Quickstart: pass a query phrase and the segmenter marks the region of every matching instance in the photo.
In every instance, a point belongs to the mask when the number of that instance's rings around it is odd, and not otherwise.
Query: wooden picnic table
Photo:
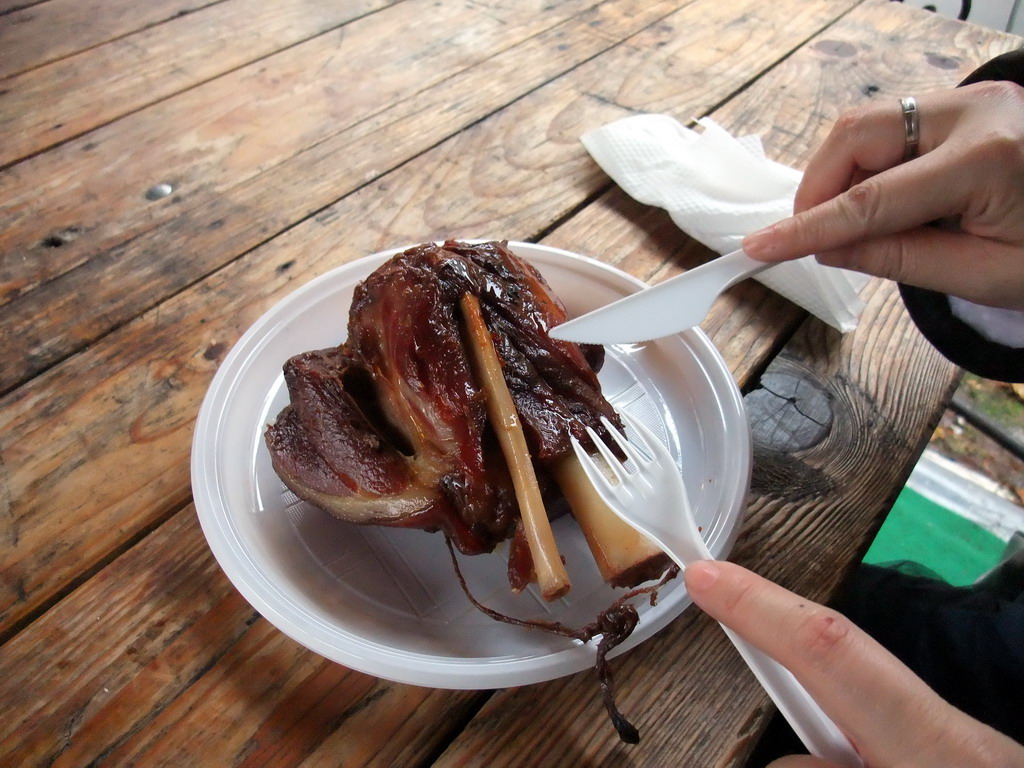
[[[952,85],[984,60],[1020,45],[1020,39],[881,0],[595,0],[533,1],[311,0],[0,0],[0,643],[0,764],[12,766],[453,765],[743,765],[775,710],[716,625],[694,608],[615,662],[620,707],[642,730],[640,745],[624,745],[610,726],[590,672],[496,691],[434,689],[390,682],[324,659],[278,631],[236,592],[209,551],[191,497],[189,452],[199,406],[219,365],[248,326],[287,294],[325,271],[390,246],[446,238],[494,237],[536,242],[590,255],[652,283],[709,259],[712,253],[680,232],[664,212],[632,201],[593,163],[578,139],[587,130],[637,112],[712,118],[733,133],[760,135],[770,158],[800,168],[839,114],[851,106]],[[732,559],[814,600],[829,601],[863,554],[927,441],[960,375],[918,335],[891,284],[873,280],[863,292],[868,304],[856,332],[841,334],[753,281],[727,291],[701,326],[721,352],[758,421],[794,404],[777,386],[796,383],[827,401],[832,416],[808,445],[756,440],[749,503]]]

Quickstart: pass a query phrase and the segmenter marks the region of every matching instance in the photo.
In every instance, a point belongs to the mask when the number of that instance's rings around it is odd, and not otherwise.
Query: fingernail
[[[690,564],[684,571],[684,578],[687,589],[691,594],[708,591],[720,575],[720,570],[717,564],[712,561],[699,561]]]
[[[742,242],[742,247],[747,254],[754,259],[771,255],[772,248],[771,244],[772,234],[771,228],[766,228],[750,234],[745,237]]]

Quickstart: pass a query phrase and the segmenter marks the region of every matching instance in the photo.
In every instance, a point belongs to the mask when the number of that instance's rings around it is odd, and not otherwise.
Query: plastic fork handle
[[[758,680],[811,754],[846,768],[864,768],[864,763],[850,742],[838,727],[821,709],[802,685],[787,668],[746,642],[723,624],[723,629]]]

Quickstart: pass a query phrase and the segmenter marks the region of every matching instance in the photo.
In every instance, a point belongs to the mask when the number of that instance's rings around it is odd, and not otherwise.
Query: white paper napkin
[[[757,136],[736,138],[709,119],[701,119],[702,132],[686,128],[669,116],[653,114],[628,117],[589,132],[580,137],[585,147],[606,173],[635,200],[667,210],[675,223],[690,236],[723,255],[738,248],[743,236],[791,215],[794,197],[802,173],[768,159]],[[844,333],[855,328],[864,306],[858,292],[869,279],[863,274],[817,264],[812,256],[771,267],[754,278]]]

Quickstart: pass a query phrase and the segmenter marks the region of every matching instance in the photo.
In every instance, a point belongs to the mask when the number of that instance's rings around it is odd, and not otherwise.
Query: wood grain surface
[[[287,59],[286,51],[306,39],[313,50],[305,63],[328,64],[348,33],[343,24],[387,4],[384,0],[363,0],[341,4],[304,2],[296,0],[267,3],[256,0],[226,0],[5,79],[0,95],[0,128],[8,138],[0,151],[0,167],[199,84],[279,52]],[[230,89],[220,97],[251,100],[254,106],[278,90],[269,87],[258,66],[252,78],[222,82]],[[171,135],[180,135],[185,125],[167,124]],[[153,135],[148,140],[163,143],[167,136]],[[280,77],[296,76],[284,65]],[[281,95],[291,95],[291,89],[281,89]],[[372,13],[367,19],[378,20],[382,17]],[[121,144],[122,153],[132,145]]]
[[[100,563],[188,499],[188,451],[194,414],[219,360],[250,323],[296,286],[332,267],[392,245],[448,237],[506,236],[527,240],[572,211],[608,183],[577,143],[580,132],[647,104],[662,109],[679,86],[664,74],[662,92],[647,84],[643,97],[631,93],[627,109],[611,98],[640,76],[646,83],[672,69],[673,55],[707,57],[707,47],[657,43],[677,38],[673,24],[661,22],[530,93],[306,219],[120,328],[0,401],[0,449],[7,458],[7,481],[13,502],[6,522],[18,544],[0,554],[0,565],[9,576],[0,592],[0,629],[8,627],[67,586],[87,563]],[[125,263],[113,260],[105,280],[90,280],[89,288],[137,296],[135,280],[146,268],[124,271]],[[738,70],[694,106],[695,78],[680,112],[703,111],[743,83]],[[708,24],[705,38],[712,39],[721,3],[698,2],[681,10]],[[187,270],[203,253],[182,259],[179,241],[163,250],[158,270]],[[104,444],[104,453],[76,466],[72,457],[81,453],[83,434]],[[48,305],[51,318],[60,305],[79,313],[81,281],[72,295]],[[761,38],[750,36],[748,55],[771,61]],[[123,468],[122,482],[94,483],[91,477]],[[753,17],[750,23],[770,40],[782,32]],[[787,23],[787,51],[803,37]],[[65,511],[58,522],[40,513],[54,507]],[[601,244],[581,242],[576,250],[598,253]],[[690,35],[701,41],[699,24],[686,23]],[[40,440],[48,449],[37,453],[34,444],[15,435]],[[206,227],[223,245],[223,226]],[[163,284],[161,296],[171,294],[181,286]],[[249,228],[250,216],[236,218],[238,227]],[[25,335],[12,328],[9,337],[13,343]],[[199,233],[191,233],[189,248],[197,248]],[[651,48],[661,51],[659,61],[646,54]]]
[[[150,4],[0,0],[0,390],[0,700],[0,765],[488,766],[743,765],[774,709],[718,628],[694,609],[614,663],[621,709],[642,731],[641,745],[623,746],[607,721],[592,673],[501,691],[446,691],[388,682],[325,660],[279,632],[232,588],[210,553],[191,503],[189,460],[195,416],[211,379],[233,344],[262,313],[312,277],[385,247],[443,237],[490,237],[537,241],[593,256],[653,283],[700,263],[713,254],[678,230],[665,213],[631,200],[593,164],[578,141],[584,131],[629,114],[661,111],[684,121],[707,114],[735,134],[758,133],[772,158],[801,168],[839,114],[849,106],[952,85],[976,65],[1021,41],[888,2],[664,0],[308,3],[162,0]],[[872,280],[858,331],[842,336],[753,281],[723,294],[703,325],[752,404],[771,419],[777,381],[796,382],[828,407],[829,424],[798,443],[758,437],[749,509],[731,558],[812,599],[828,600],[870,543],[960,375],[917,334],[891,284]],[[160,182],[172,193],[151,201],[145,193]]]
[[[51,0],[13,10],[0,21],[0,80],[144,29],[196,11],[219,0],[151,0],[145,4],[126,0]],[[55,30],[65,30],[73,33],[55,34]],[[6,10],[5,3],[0,2],[0,12]],[[14,0],[6,6],[19,2],[24,4],[24,0]]]
[[[0,222],[2,255],[0,306],[7,300],[12,323],[0,329],[0,339],[13,355],[0,362],[0,390],[10,388],[178,290],[366,184],[559,75],[615,45],[615,41],[651,24],[680,4],[619,0],[603,3],[515,42],[514,30],[508,31],[498,51],[478,47],[478,59],[430,86],[420,68],[416,81],[388,94],[367,86],[349,115],[314,126],[283,149],[287,137],[312,122],[308,113],[285,130],[273,114],[256,124],[246,122],[253,107],[243,96],[241,113],[197,130],[213,139],[200,161],[191,142],[152,147],[138,137],[151,134],[153,124],[211,120],[193,104],[177,109],[175,102],[92,132],[83,139],[19,164],[0,180]],[[174,195],[155,202],[145,200],[145,191],[163,180],[174,185]],[[224,87],[214,81],[190,99],[207,99],[221,112],[220,90],[206,96],[206,89]],[[389,70],[393,79],[414,65],[418,52],[408,47],[406,62]],[[76,294],[82,282],[93,286],[93,301],[82,308]],[[385,27],[361,47],[371,50],[391,34]],[[44,222],[32,216],[41,195],[50,214]],[[238,126],[246,126],[245,142],[252,150],[234,148]],[[78,178],[68,178],[67,167],[73,158],[82,172]],[[280,162],[267,164],[267,151],[282,151]],[[128,157],[122,156],[125,143],[138,148]],[[323,86],[333,91],[336,81],[325,77]],[[94,185],[105,177],[117,182]]]

